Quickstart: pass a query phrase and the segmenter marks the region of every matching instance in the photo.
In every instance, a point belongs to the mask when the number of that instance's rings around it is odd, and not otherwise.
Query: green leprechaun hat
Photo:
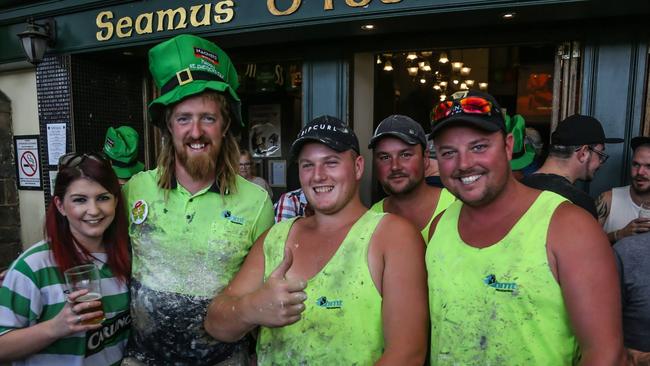
[[[518,114],[511,117],[506,115],[505,119],[507,132],[512,133],[514,142],[512,159],[510,163],[512,170],[520,170],[526,167],[532,163],[535,157],[535,154],[533,146],[525,142],[525,131],[526,127],[524,118]]]
[[[103,151],[111,160],[112,167],[118,178],[124,179],[128,179],[135,174],[143,170],[144,166],[142,162],[137,161],[139,135],[136,130],[128,126],[122,126],[117,128],[109,127],[107,131]]]
[[[158,44],[149,51],[149,68],[156,84],[160,89],[162,95],[149,104],[150,120],[158,127],[164,128],[165,124],[163,113],[166,106],[176,103],[189,96],[211,90],[223,93],[228,99],[230,105],[232,121],[231,128],[243,127],[243,122],[241,116],[241,102],[236,92],[239,85],[237,72],[228,55],[211,41],[193,35],[183,34]]]

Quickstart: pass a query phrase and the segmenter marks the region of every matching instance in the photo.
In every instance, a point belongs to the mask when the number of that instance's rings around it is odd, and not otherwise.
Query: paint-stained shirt
[[[382,318],[382,298],[371,277],[368,262],[368,250],[371,237],[380,221],[385,214],[368,211],[354,224],[335,253],[322,270],[307,282],[305,308],[299,321],[287,326],[275,328],[261,327],[257,348],[259,365],[372,365],[382,356],[384,341]],[[286,243],[290,229],[296,219],[292,219],[276,224],[267,235],[264,242],[265,280],[283,259],[285,245],[299,245],[299,243]]]
[[[578,344],[572,329],[560,287],[550,270],[546,248],[548,226],[555,209],[566,199],[552,192],[544,191],[512,228],[500,241],[482,249],[471,246],[463,241],[458,231],[459,217],[463,203],[457,200],[443,214],[429,243],[426,254],[431,322],[431,365],[571,365],[576,363],[578,355]]]
[[[114,277],[110,269],[105,263],[107,259],[106,253],[92,253],[101,275],[102,304],[106,319],[99,330],[76,333],[58,340],[36,353],[12,364],[16,366],[90,366],[119,365],[123,356],[130,330],[129,301],[129,292],[126,284]],[[26,328],[54,318],[62,309],[66,302],[66,296],[64,292],[67,288],[63,276],[55,263],[48,242],[40,242],[31,247],[18,257],[9,269],[0,291],[0,336],[17,329]]]
[[[267,191],[237,175],[236,190],[221,196],[216,183],[192,195],[178,183],[166,192],[157,186],[158,169],[136,174],[124,187],[123,192],[129,212],[129,234],[131,238],[133,258],[133,277],[131,289],[134,338],[129,345],[128,354],[147,364],[212,365],[231,355],[237,345],[218,342],[208,335],[203,328],[203,321],[210,300],[226,286],[238,271],[254,241],[273,224],[273,210]]]

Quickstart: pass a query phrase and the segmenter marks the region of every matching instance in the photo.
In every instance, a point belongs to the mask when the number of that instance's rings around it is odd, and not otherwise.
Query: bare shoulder
[[[401,250],[405,249],[405,246],[423,246],[424,244],[421,233],[416,229],[414,225],[407,220],[395,214],[385,214],[374,233],[372,239],[372,245],[378,245],[386,250]],[[401,245],[394,245],[397,241]]]
[[[609,242],[600,224],[585,210],[569,202],[564,202],[558,206],[553,215],[549,226],[547,239],[550,247],[555,253],[558,250],[562,251],[568,249],[604,247],[609,249]]]

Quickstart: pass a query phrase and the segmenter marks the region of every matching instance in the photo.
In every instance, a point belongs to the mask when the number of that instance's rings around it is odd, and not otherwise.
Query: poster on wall
[[[268,160],[269,174],[269,183],[271,187],[286,187],[286,160]]]
[[[254,158],[275,157],[281,157],[281,106],[278,104],[267,104],[265,105],[250,105],[248,111],[250,129],[249,133],[251,152]]]
[[[39,158],[39,152],[38,143],[39,135],[25,135],[23,136],[14,136],[14,141],[18,187],[19,190],[42,190],[41,173]]]
[[[48,164],[54,166],[58,165],[59,158],[66,153],[66,123],[48,123],[46,128],[47,132],[47,140]]]

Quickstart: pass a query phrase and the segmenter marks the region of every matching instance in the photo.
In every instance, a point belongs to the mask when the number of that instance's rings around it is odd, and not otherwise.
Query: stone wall
[[[17,256],[21,250],[20,237],[20,223],[18,193],[16,183],[16,171],[14,154],[11,111],[11,105],[9,99],[0,91],[0,269],[7,267]]]

